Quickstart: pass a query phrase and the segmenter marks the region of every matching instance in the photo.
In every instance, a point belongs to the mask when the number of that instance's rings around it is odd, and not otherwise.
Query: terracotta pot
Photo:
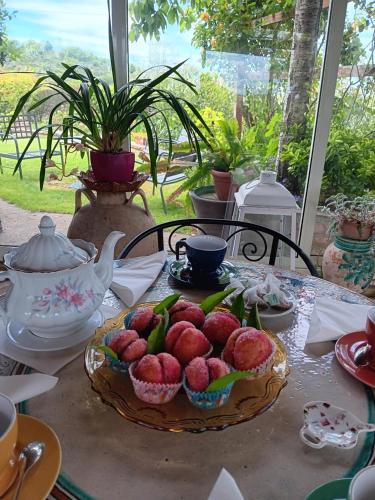
[[[117,182],[130,182],[133,176],[135,160],[135,154],[131,152],[109,153],[94,151],[90,151],[91,166],[95,177],[98,181]]]
[[[373,231],[373,224],[368,224],[357,221],[343,221],[338,224],[337,232],[339,236],[350,239],[364,241],[369,239]]]
[[[149,211],[145,195],[143,191],[139,189],[131,193],[115,193],[98,191],[96,195],[92,190],[85,188],[76,191],[76,200],[75,213],[67,233],[69,238],[79,238],[94,243],[99,252],[108,234],[116,229],[126,234],[116,245],[114,254],[116,258],[127,243],[137,235],[143,231],[154,226],[155,222]],[[150,235],[139,243],[132,251],[129,257],[148,255],[157,251],[157,235]],[[144,208],[133,203],[135,196],[139,196],[143,199]],[[82,207],[81,196],[83,193],[90,202]]]
[[[345,287],[353,291],[361,293],[370,285],[375,271],[375,265],[374,258],[372,254],[372,241],[363,241],[351,239],[346,239],[336,235],[335,241],[328,246],[323,254],[322,269],[324,279]]]
[[[223,201],[228,201],[232,194],[232,189],[233,181],[231,172],[226,172],[213,169],[211,172],[213,179],[216,193],[218,200]]]

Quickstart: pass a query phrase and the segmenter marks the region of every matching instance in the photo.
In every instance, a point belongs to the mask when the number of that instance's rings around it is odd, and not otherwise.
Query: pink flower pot
[[[100,181],[115,182],[130,182],[132,179],[134,170],[135,158],[134,153],[130,152],[110,153],[94,151],[90,151],[91,165],[95,178]]]

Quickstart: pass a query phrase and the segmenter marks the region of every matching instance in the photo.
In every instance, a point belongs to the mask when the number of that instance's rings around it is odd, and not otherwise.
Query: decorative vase
[[[99,253],[107,235],[116,229],[126,234],[116,245],[114,254],[117,258],[125,245],[141,232],[154,226],[155,222],[149,210],[144,192],[140,188],[132,193],[120,192],[109,192],[97,191],[95,196],[93,190],[85,188],[76,191],[75,212],[67,233],[69,238],[79,238],[94,243]],[[152,254],[158,250],[156,235],[151,235],[139,243],[128,256],[133,257]],[[140,196],[143,202],[144,208],[133,203],[135,196]],[[81,196],[83,193],[90,202],[82,207]]]
[[[135,160],[135,154],[131,152],[110,153],[95,151],[90,151],[91,166],[95,177],[98,181],[117,182],[130,182],[133,176]]]
[[[233,185],[233,180],[231,172],[220,171],[213,169],[211,172],[214,182],[215,190],[218,200],[223,201],[228,201],[231,197]]]
[[[344,238],[355,240],[365,241],[369,239],[373,231],[373,224],[369,224],[363,223],[359,221],[350,221],[344,220],[346,221],[341,221],[338,225],[337,229],[338,235]]]
[[[334,242],[329,245],[324,252],[322,265],[323,277],[327,280],[345,287],[353,291],[361,293],[370,285],[375,272],[375,264],[372,246],[373,242],[372,238],[365,241],[349,239],[337,235]]]

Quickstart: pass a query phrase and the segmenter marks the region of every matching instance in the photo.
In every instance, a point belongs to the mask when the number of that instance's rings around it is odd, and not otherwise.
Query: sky
[[[45,0],[6,0],[7,9],[17,11],[15,16],[8,24],[8,37],[21,41],[32,40],[50,41],[55,49],[68,46],[76,46],[102,56],[108,57],[107,16],[107,0]],[[139,40],[138,42],[130,44],[131,59],[135,62],[143,61],[149,65],[159,64],[167,62],[172,63],[188,58],[193,62],[200,64],[200,51],[191,46],[191,32],[180,33],[176,26],[170,26],[167,31],[162,37],[162,43]],[[154,51],[157,44],[158,50]]]

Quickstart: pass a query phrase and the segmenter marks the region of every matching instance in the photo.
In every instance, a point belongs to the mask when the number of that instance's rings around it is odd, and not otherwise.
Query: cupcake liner
[[[262,377],[268,371],[271,366],[273,362],[276,351],[276,346],[275,342],[271,339],[272,345],[272,351],[269,356],[264,362],[260,364],[245,371],[252,371],[255,374],[251,376],[243,379],[244,380],[252,381],[254,379]],[[225,361],[224,358],[224,348],[220,356],[223,361]],[[243,371],[245,370],[237,370],[234,366],[233,368],[232,366],[233,370],[239,371]],[[228,365],[231,366],[233,365]]]
[[[105,353],[105,358],[109,366],[115,373],[119,373],[124,376],[128,374],[128,370],[131,362],[127,362],[119,360],[120,359],[115,360]],[[104,336],[102,340],[102,344],[107,346],[115,335],[119,333],[120,330],[115,330],[108,333]]]
[[[130,329],[130,323],[132,318],[136,312],[136,309],[135,309],[126,314],[126,316],[124,318],[124,324],[126,330]]]
[[[135,377],[133,373],[136,366],[138,362],[132,362],[129,368],[129,374],[133,385],[134,391],[137,397],[141,400],[147,403],[156,404],[164,404],[170,402],[176,395],[182,385],[182,381],[176,384],[164,384],[145,382],[140,380]]]
[[[231,391],[234,384],[234,381],[221,389],[216,391],[202,391],[200,392],[191,390],[188,385],[188,383],[185,375],[184,374],[183,382],[183,386],[185,390],[189,400],[193,405],[201,409],[208,410],[218,408],[226,404],[230,396]]]

